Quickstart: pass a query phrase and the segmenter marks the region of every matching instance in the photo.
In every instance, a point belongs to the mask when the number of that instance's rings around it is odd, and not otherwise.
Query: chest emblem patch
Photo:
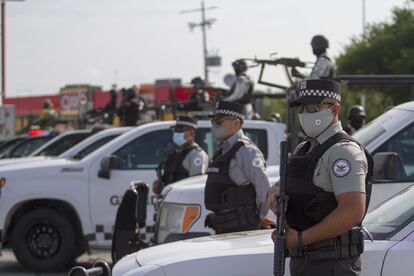
[[[197,157],[193,160],[193,164],[198,167],[199,166],[201,166],[203,161],[202,158],[198,157]]]
[[[335,176],[339,177],[343,177],[349,174],[351,167],[350,162],[345,159],[339,159],[335,161],[333,165],[333,172]]]

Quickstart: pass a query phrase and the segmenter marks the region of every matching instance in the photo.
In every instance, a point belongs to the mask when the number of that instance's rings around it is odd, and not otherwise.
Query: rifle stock
[[[280,144],[280,191],[278,196],[276,196],[277,206],[277,225],[274,234],[276,234],[276,239],[274,243],[274,276],[283,276],[285,271],[286,248],[285,243],[285,228],[286,224],[285,217],[285,212],[287,204],[288,197],[285,192],[286,184],[287,158],[288,160],[288,147],[286,141],[282,141]]]

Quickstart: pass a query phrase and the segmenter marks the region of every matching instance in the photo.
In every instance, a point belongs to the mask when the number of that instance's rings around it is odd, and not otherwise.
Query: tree
[[[404,7],[400,8],[395,8],[392,12],[392,21],[369,25],[366,37],[355,37],[351,39],[351,43],[345,47],[344,52],[337,57],[336,61],[338,74],[414,74],[414,15],[408,4]],[[358,103],[358,95],[364,92],[367,96],[367,114],[369,120],[378,116],[390,105],[396,105],[413,99],[414,88],[408,87],[397,86],[393,87],[349,87],[344,90],[344,113],[349,105]]]

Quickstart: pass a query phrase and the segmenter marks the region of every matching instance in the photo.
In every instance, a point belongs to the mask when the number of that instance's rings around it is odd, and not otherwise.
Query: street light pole
[[[1,25],[0,31],[1,33],[1,44],[0,42],[1,48],[1,72],[0,77],[1,75],[0,96],[0,106],[2,106],[6,95],[6,33],[5,26],[6,18],[5,20],[6,15],[5,8],[6,10],[6,6],[5,2],[8,1],[21,2],[26,0],[1,0],[1,11],[0,16],[1,14],[1,21],[0,19]]]

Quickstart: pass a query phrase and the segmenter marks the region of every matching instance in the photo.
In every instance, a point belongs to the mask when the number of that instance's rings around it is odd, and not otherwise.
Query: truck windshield
[[[394,119],[393,118],[397,115],[398,110],[391,110],[383,114],[352,135],[356,140],[364,146],[366,146],[370,144],[373,140],[386,131],[383,125],[384,123]]]
[[[93,134],[92,132],[90,133],[77,133],[66,135],[62,137],[59,139],[55,139],[53,143],[50,144],[42,149],[39,148],[39,149],[31,154],[31,156],[57,156],[88,137]]]
[[[412,199],[414,196],[414,186],[411,187],[401,192],[383,203],[376,208],[369,212],[364,220],[363,224],[372,235],[375,240],[385,240],[390,238],[397,232],[404,227],[414,219],[414,202]]]

